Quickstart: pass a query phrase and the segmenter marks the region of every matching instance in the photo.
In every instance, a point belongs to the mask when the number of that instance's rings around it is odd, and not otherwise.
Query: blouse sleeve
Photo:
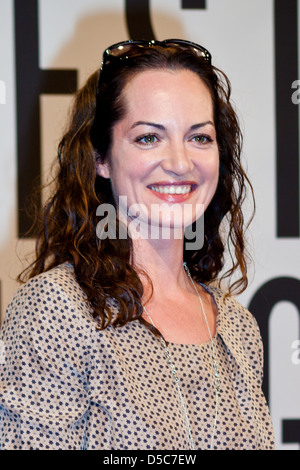
[[[73,301],[63,287],[42,275],[31,280],[17,292],[6,313],[6,318],[1,331],[2,358],[0,366],[0,449],[85,449],[86,424],[89,406],[88,389],[89,341],[89,329],[82,318],[78,314]]]

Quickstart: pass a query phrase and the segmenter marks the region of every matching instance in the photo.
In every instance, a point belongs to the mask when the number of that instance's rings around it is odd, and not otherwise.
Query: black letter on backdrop
[[[40,183],[41,161],[40,122],[40,111],[39,98],[41,94],[69,94],[75,92],[77,88],[77,70],[40,70],[39,65],[38,7],[38,0],[15,0],[14,4],[15,10],[15,33],[16,55],[16,84],[17,106],[17,144],[18,166],[18,225],[19,237],[26,235],[32,223],[25,210],[27,200],[35,184],[38,190],[38,197],[37,204],[40,203],[41,196]]]
[[[257,291],[251,300],[248,308],[255,317],[260,327],[264,345],[264,379],[263,388],[267,401],[269,398],[269,317],[274,306],[281,301],[287,301],[293,303],[298,309],[300,322],[300,280],[290,277],[282,277],[278,278],[275,278],[262,285]]]
[[[296,443],[300,445],[300,420],[296,420],[288,419],[282,421],[282,439],[283,443]]]
[[[155,39],[151,24],[149,0],[126,0],[125,8],[126,12],[127,27],[128,29],[130,39],[137,39],[150,40]]]
[[[205,9],[206,7],[206,0],[181,0],[181,8],[184,9]]]
[[[131,39],[140,39],[149,40],[156,39],[152,28],[150,16],[150,6],[149,4],[150,0],[126,0],[125,5],[126,16],[128,32]],[[202,9],[206,8],[206,0],[181,0],[181,9]]]
[[[277,237],[299,237],[300,224],[299,219],[299,200],[300,196],[299,185],[299,145],[298,138],[299,120],[298,116],[299,108],[291,101],[291,85],[298,77],[298,23],[297,0],[284,1],[280,0],[274,0],[275,24],[275,68],[276,90],[276,136],[277,158]]]
[[[263,390],[268,402],[269,399],[269,319],[273,308],[279,301],[287,301],[292,303],[298,308],[299,316],[299,324],[300,322],[300,280],[295,278],[287,277],[273,279],[261,286],[252,299],[249,305],[249,309],[253,314],[257,320],[261,331],[264,347],[264,375]],[[300,441],[299,436],[300,420],[283,420],[283,442],[296,443]],[[300,330],[299,337],[300,339]]]

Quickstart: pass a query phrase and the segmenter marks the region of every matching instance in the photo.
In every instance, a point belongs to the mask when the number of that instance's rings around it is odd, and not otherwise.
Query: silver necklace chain
[[[219,398],[220,392],[220,385],[219,372],[217,360],[215,351],[214,342],[209,326],[204,307],[202,299],[196,286],[193,280],[189,270],[185,262],[183,262],[184,268],[188,276],[191,281],[195,291],[199,299],[203,315],[209,335],[212,353],[214,375],[215,403],[215,414],[213,426],[213,430],[211,439],[210,448],[212,451],[214,444],[214,440],[216,429],[218,413]],[[186,423],[189,440],[191,449],[195,451],[195,446],[191,430],[188,414],[183,396],[181,391],[179,378],[178,378],[175,366],[172,360],[165,340],[161,337],[160,339],[167,359],[170,366],[171,370],[178,393],[184,416]],[[151,317],[145,307],[143,306],[144,311],[155,329],[156,327]]]

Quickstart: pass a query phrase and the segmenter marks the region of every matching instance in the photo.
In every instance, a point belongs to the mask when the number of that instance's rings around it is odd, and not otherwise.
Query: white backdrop
[[[189,3],[176,0],[150,0],[150,24],[157,39],[184,38],[200,43],[211,51],[214,65],[225,71],[231,80],[233,91],[233,99],[241,119],[244,135],[244,147],[245,163],[256,194],[257,212],[251,228],[251,242],[255,266],[252,270],[249,289],[238,299],[247,307],[255,293],[265,283],[275,278],[288,277],[299,279],[300,263],[300,236],[276,238],[276,175],[274,25],[274,0],[206,0],[204,8],[182,8]],[[126,2],[122,0],[38,0],[39,52],[39,68],[44,69],[76,69],[78,73],[78,86],[82,85],[88,75],[99,66],[102,50],[110,44],[130,38],[126,18]],[[1,0],[0,9],[0,201],[0,257],[1,309],[2,317],[17,285],[14,278],[25,264],[19,260],[33,250],[33,240],[18,240],[17,229],[17,186],[16,75],[14,25],[14,0]],[[269,400],[276,436],[277,449],[300,449],[300,430],[294,441],[283,438],[282,425],[283,420],[296,420],[299,430],[300,410],[300,370],[299,313],[295,305],[290,302],[277,302],[272,311],[269,323]],[[41,123],[41,153],[43,176],[45,181],[60,138],[71,95],[40,95]],[[22,0],[30,8],[34,1]],[[293,91],[291,82],[290,97]]]

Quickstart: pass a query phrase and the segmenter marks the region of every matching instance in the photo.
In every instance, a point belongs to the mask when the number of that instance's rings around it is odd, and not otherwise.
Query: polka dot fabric
[[[7,311],[0,337],[5,347],[5,361],[0,366],[0,441],[2,449],[114,449],[189,450],[189,443],[186,425],[174,380],[160,342],[151,332],[136,320],[119,329],[109,327],[103,331],[98,330],[70,265],[65,264],[34,278],[18,290]],[[262,345],[257,325],[252,315],[231,297],[224,304],[221,290],[209,288],[218,306],[216,345],[221,381],[219,408],[214,445],[214,449],[274,449],[273,430],[268,408],[261,390],[262,370]],[[215,414],[215,399],[210,344],[184,345],[169,343],[168,347],[177,371],[188,412],[196,449],[209,449]]]

